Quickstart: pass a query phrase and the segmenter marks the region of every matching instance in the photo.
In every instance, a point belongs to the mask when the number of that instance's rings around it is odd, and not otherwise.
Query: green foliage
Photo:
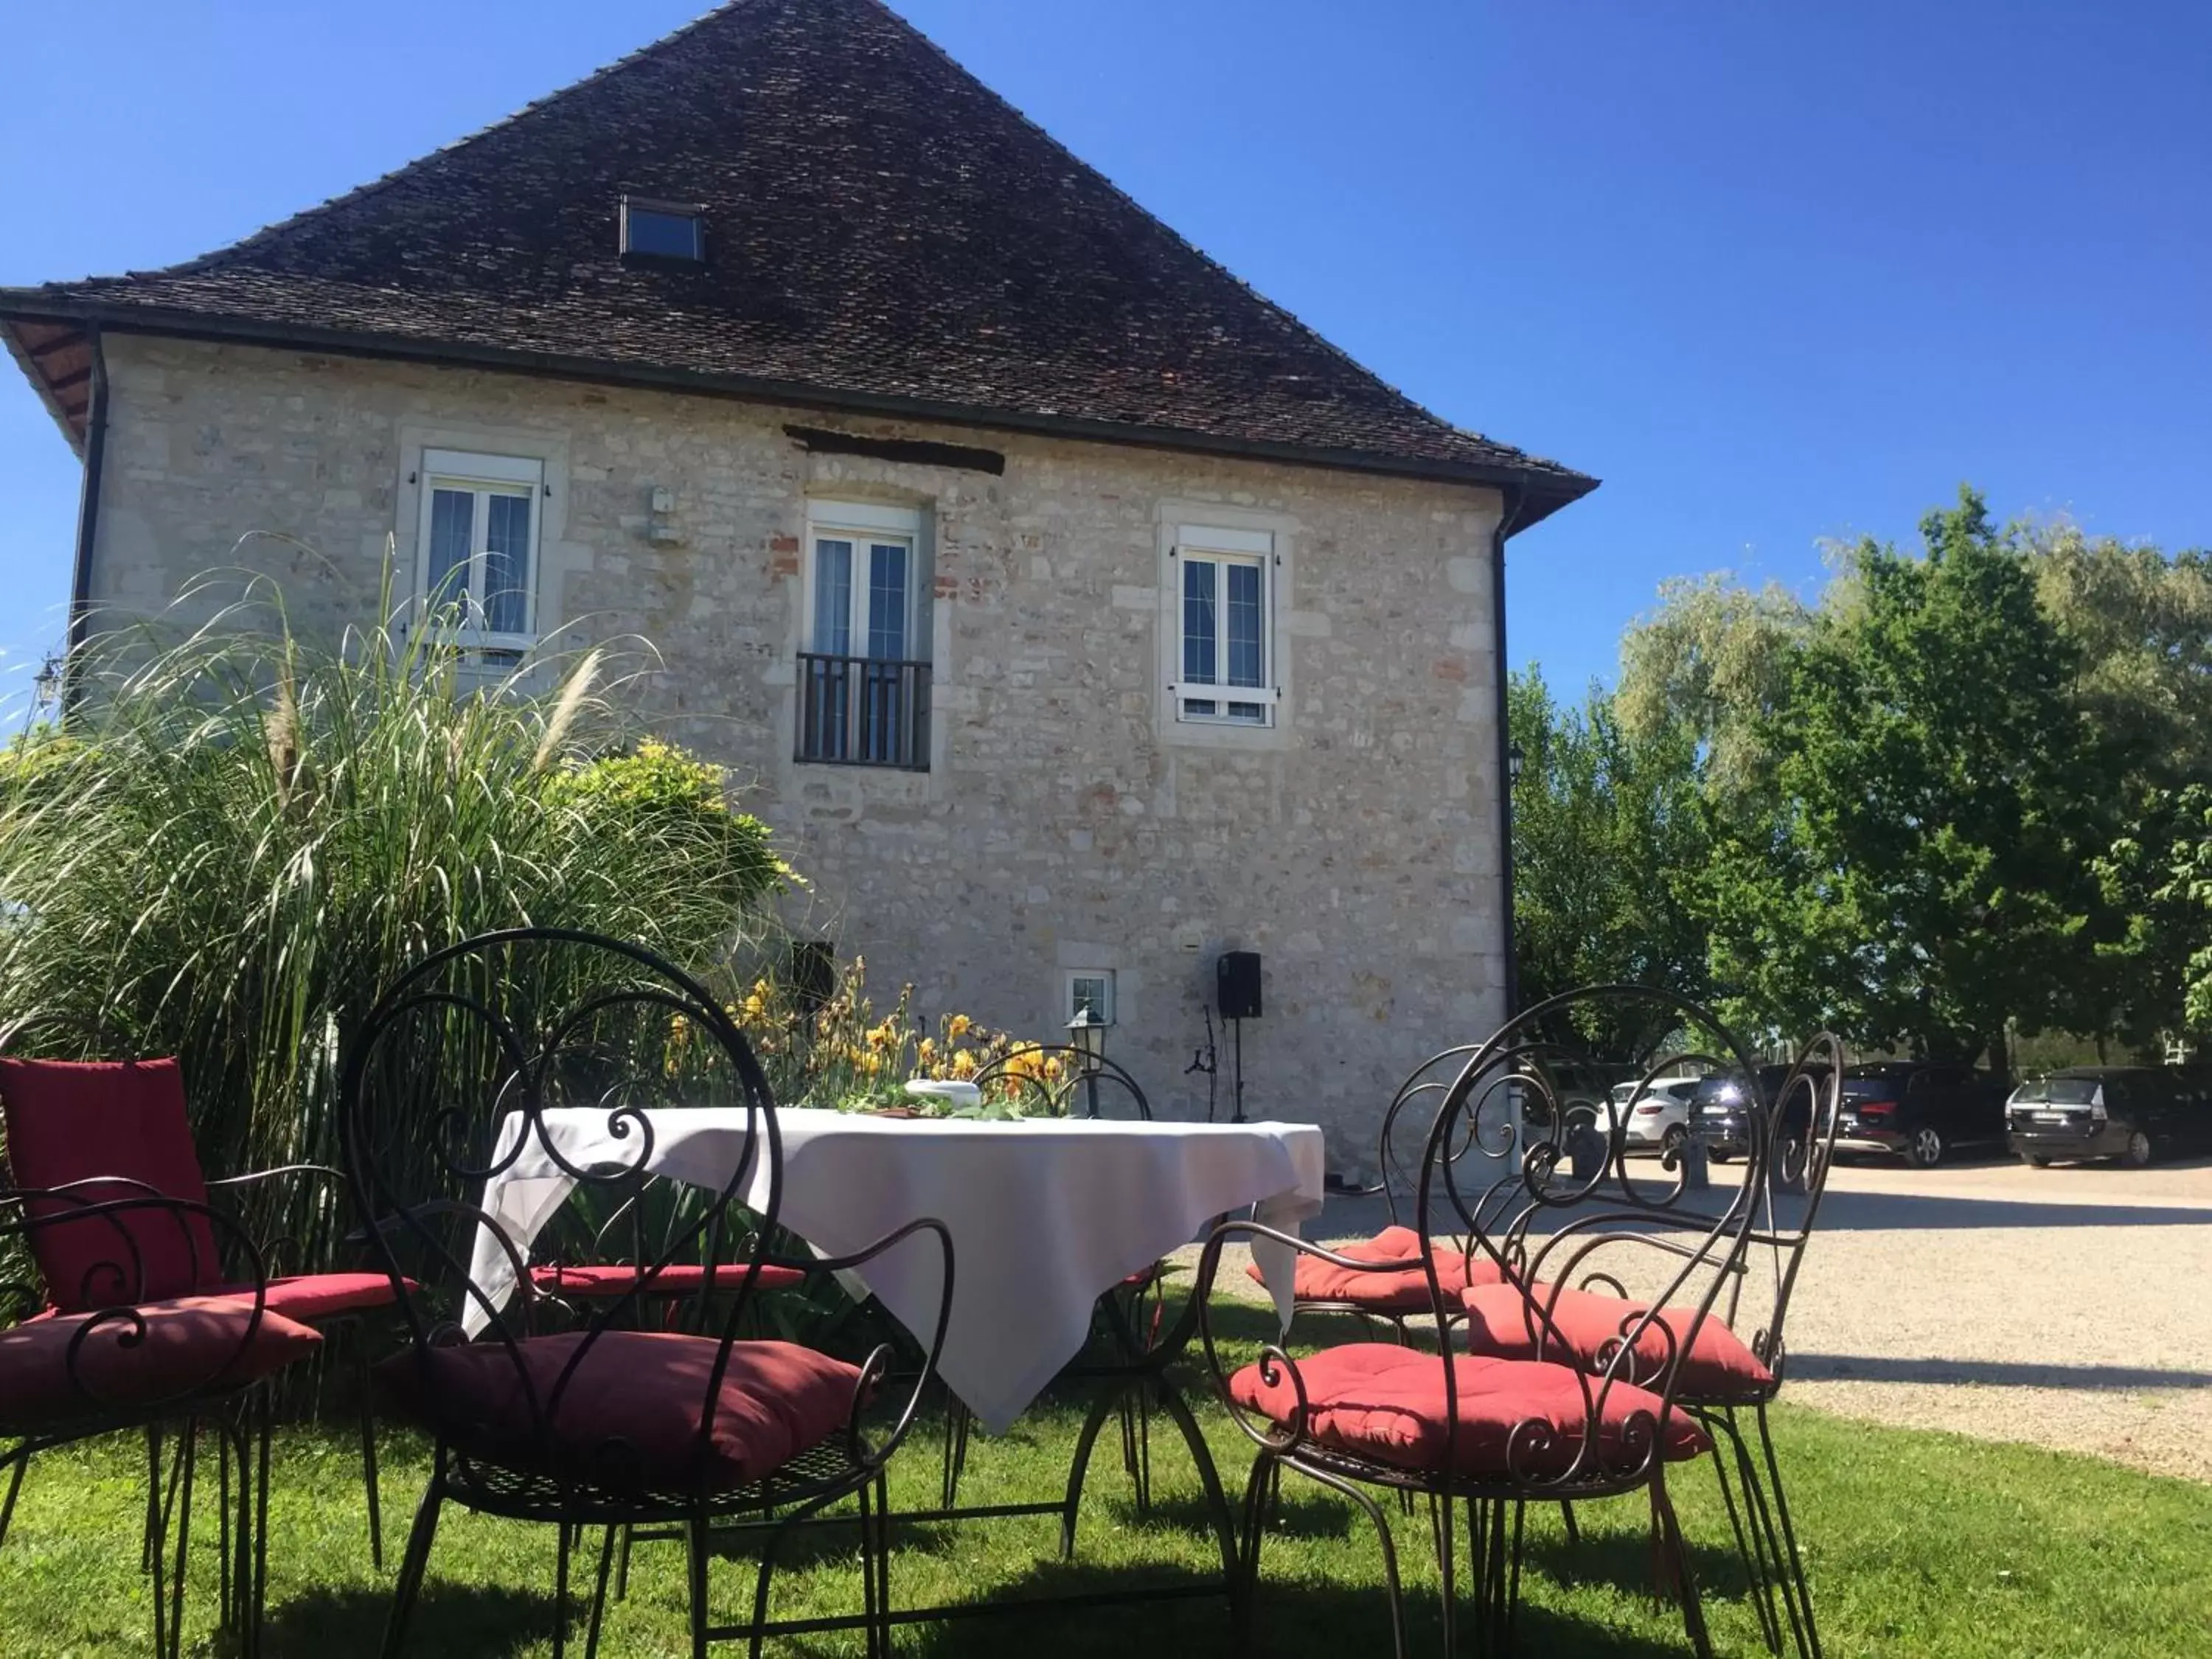
[[[1777,1030],[1832,1022],[1855,1042],[1948,1054],[1988,1050],[2002,1066],[2008,1032],[2060,1029],[2140,1048],[2191,1018],[2212,1015],[2211,891],[2198,893],[2190,876],[2209,827],[2185,792],[2212,782],[2212,559],[2088,538],[2069,525],[1995,526],[1971,489],[1954,509],[1926,519],[1918,556],[1868,542],[1837,553],[1838,574],[1815,605],[1714,577],[1668,584],[1659,610],[1626,636],[1617,712],[1632,744],[1676,732],[1692,746],[1713,855],[1674,869],[1674,890],[1711,928],[1711,969],[1736,1019]],[[2192,1016],[2183,1002],[2192,956],[2206,987]]]
[[[2100,896],[2089,862],[2110,843],[2113,821],[2094,731],[2074,695],[2078,649],[2038,605],[2033,574],[2014,534],[1993,529],[1979,498],[1965,490],[1957,508],[1923,520],[1924,557],[1865,542],[1852,555],[1853,605],[1823,610],[1790,653],[1786,696],[1757,721],[1774,781],[1759,810],[1723,813],[1699,902],[1713,928],[1715,974],[1732,988],[1736,1017],[1795,1030],[1830,1020],[1864,1043],[1909,1042],[1934,1053],[1967,1055],[2002,1048],[2009,1018],[2033,1030],[2073,1016]]]
[[[99,635],[83,666],[87,695],[67,739],[34,742],[0,769],[0,896],[15,916],[0,932],[0,1036],[10,1051],[71,1057],[179,1054],[204,1162],[215,1171],[337,1159],[333,1115],[339,1057],[370,1001],[408,964],[435,948],[489,929],[526,923],[577,927],[635,941],[696,969],[713,970],[764,923],[764,901],[787,876],[758,822],[728,810],[718,773],[658,744],[630,748],[599,651],[572,662],[550,696],[531,696],[522,675],[477,690],[442,629],[352,631],[328,649],[305,644],[249,596],[175,644],[139,632]],[[303,1194],[294,1207],[257,1216],[264,1233],[297,1238],[311,1263],[328,1248],[337,1218],[326,1200]]]
[[[1771,781],[1769,721],[1789,696],[1794,653],[1814,626],[1814,612],[1776,584],[1752,591],[1711,575],[1670,580],[1662,585],[1660,609],[1631,626],[1622,641],[1622,674],[1616,703],[1621,725],[1631,741],[1644,743],[1686,733],[1703,749],[1702,778],[1717,795],[1732,797],[1755,791]]]
[[[1680,724],[1664,723],[1638,738],[1627,734],[1609,696],[1595,687],[1580,708],[1555,703],[1537,667],[1514,675],[1509,684],[1509,720],[1525,761],[1514,797],[1515,936],[1520,993],[1523,1005],[1584,983],[1627,981],[1662,986],[1697,1000],[1706,994],[1706,930],[1680,896],[1680,877],[1702,865],[1706,838],[1695,743]],[[1581,1034],[1604,1053],[1624,1058],[1644,1054],[1664,1032],[1611,1028]]]
[[[794,872],[775,853],[765,829],[756,818],[730,811],[726,769],[699,759],[665,742],[647,738],[630,750],[569,763],[546,777],[546,798],[553,807],[575,815],[580,833],[601,836],[617,829],[631,842],[682,847],[701,879],[713,883],[716,890],[702,896],[739,909],[750,908],[769,889],[798,881]]]

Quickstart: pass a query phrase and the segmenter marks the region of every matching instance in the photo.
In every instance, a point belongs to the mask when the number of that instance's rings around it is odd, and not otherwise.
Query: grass
[[[2212,1652],[2212,1488],[2031,1448],[1850,1422],[1786,1408],[1777,1418],[1829,1656],[2178,1659]],[[151,1603],[136,1565],[143,1455],[135,1441],[111,1439],[37,1459],[0,1559],[0,1654],[58,1659],[151,1651]],[[897,1540],[891,1588],[900,1605],[998,1599],[1061,1588],[1111,1586],[1140,1572],[1168,1583],[1214,1572],[1218,1559],[1201,1520],[1197,1482],[1171,1429],[1155,1419],[1155,1513],[1135,1516],[1110,1428],[1095,1456],[1075,1565],[1060,1565],[1051,1518],[908,1528]],[[280,1430],[272,1498],[269,1650],[273,1655],[349,1659],[377,1652],[390,1582],[370,1571],[354,1448],[342,1431]],[[1581,1510],[1583,1541],[1569,1547],[1553,1510],[1532,1511],[1521,1651],[1562,1659],[1632,1659],[1687,1652],[1676,1612],[1652,1601],[1644,1505],[1634,1498]],[[1331,1656],[1387,1651],[1378,1549],[1367,1521],[1334,1495],[1286,1476],[1279,1523],[1266,1545],[1259,1613],[1262,1652]],[[553,1531],[447,1510],[409,1651],[511,1659],[550,1653]],[[1227,1616],[1214,1599],[905,1626],[902,1653],[1125,1659],[1133,1652],[1226,1652]],[[1056,1495],[1081,1418],[1079,1400],[1055,1397],[1036,1407],[1009,1436],[973,1446],[963,1501],[1006,1502]],[[1706,1466],[1676,1481],[1720,1654],[1764,1653]],[[639,1546],[629,1600],[612,1610],[603,1653],[640,1656],[686,1653],[682,1559],[676,1546]],[[857,1611],[860,1591],[850,1533],[815,1533],[775,1582],[780,1617]],[[1425,1518],[1396,1519],[1416,1651],[1437,1652],[1435,1571]],[[393,1432],[386,1464],[386,1528],[396,1556],[428,1467],[423,1446]],[[211,1508],[196,1530],[187,1650],[210,1652],[215,1571]],[[932,1419],[894,1465],[894,1504],[919,1508],[933,1501],[939,1466]],[[1218,1408],[1201,1401],[1200,1414],[1233,1497],[1249,1458]],[[714,1618],[732,1620],[751,1579],[744,1564],[714,1569]],[[770,1644],[783,1654],[859,1654],[859,1634],[848,1632]]]

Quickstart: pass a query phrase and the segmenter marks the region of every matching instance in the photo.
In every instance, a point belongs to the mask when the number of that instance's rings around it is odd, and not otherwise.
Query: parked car
[[[2085,1066],[2063,1068],[2020,1085],[2006,1105],[2010,1149],[2026,1162],[2041,1167],[2057,1158],[2118,1158],[2140,1167],[2160,1157],[2212,1152],[2212,1089],[2203,1074],[2194,1070],[2160,1067]]]
[[[1671,1152],[1681,1145],[1688,1133],[1690,1103],[1701,1079],[1687,1077],[1656,1079],[1638,1093],[1633,1083],[1617,1088],[1611,1106],[1614,1122],[1625,1125],[1622,1138],[1625,1147]],[[1622,1088],[1630,1092],[1627,1100],[1621,1097]]]
[[[1540,1061],[1524,1061],[1521,1068],[1524,1074],[1540,1069],[1548,1077],[1547,1087],[1515,1089],[1523,1121],[1539,1130],[1549,1123],[1550,1102],[1557,1099],[1565,1112],[1570,1125],[1584,1121],[1604,1132],[1610,1121],[1609,1101],[1623,1068],[1599,1063],[1547,1057]]]
[[[1852,1066],[1843,1075],[1837,1146],[1900,1155],[1919,1168],[1935,1168],[1955,1147],[1969,1144],[2001,1144],[2008,1133],[2004,1099],[1988,1075],[1966,1066],[1911,1060],[1886,1060]]]
[[[1712,1159],[1723,1162],[1747,1152],[1749,1115],[1758,1108],[1741,1071],[1721,1071],[1699,1079],[1687,1107],[1689,1127],[1705,1143]],[[1781,1120],[1784,1132],[1804,1135],[1811,1118],[1812,1091],[1802,1085],[1792,1091]],[[1792,1073],[1792,1066],[1776,1063],[1758,1070],[1758,1099],[1771,1104]],[[1805,1075],[1818,1085],[1831,1074],[1828,1066],[1808,1066]]]

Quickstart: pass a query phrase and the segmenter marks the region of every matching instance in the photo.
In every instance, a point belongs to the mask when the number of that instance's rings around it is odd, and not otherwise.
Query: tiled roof
[[[1450,425],[1386,385],[1188,245],[951,61],[877,0],[734,0],[692,25],[483,131],[220,252],[167,270],[0,292],[0,312],[198,327],[313,343],[367,340],[401,352],[465,353],[764,390],[805,391],[831,404],[937,411],[1400,471],[1522,482],[1534,517],[1594,487],[1587,477]],[[701,268],[627,264],[617,256],[617,206],[624,193],[702,206],[709,258]]]

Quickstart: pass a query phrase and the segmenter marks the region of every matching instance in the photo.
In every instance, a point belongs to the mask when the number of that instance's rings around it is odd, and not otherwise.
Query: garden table
[[[989,1431],[1001,1433],[1086,1343],[1097,1297],[1193,1238],[1211,1218],[1254,1205],[1261,1223],[1289,1232],[1323,1206],[1324,1141],[1318,1127],[1274,1123],[1210,1124],[1065,1118],[1012,1120],[908,1119],[785,1108],[776,1113],[784,1155],[779,1223],[823,1255],[851,1253],[920,1217],[942,1219],[953,1239],[954,1293],[939,1371]],[[573,1167],[640,1164],[640,1134],[650,1135],[644,1170],[667,1179],[720,1190],[746,1154],[748,1115],[744,1108],[653,1109],[616,1115],[603,1108],[554,1108],[544,1111],[544,1130],[515,1150],[525,1121],[518,1113],[503,1121],[481,1206],[523,1255],[575,1186],[546,1145]],[[935,1243],[920,1236],[870,1264],[865,1288],[925,1342],[941,1302],[941,1260]],[[512,1259],[488,1228],[478,1228],[471,1277],[495,1309],[514,1291]],[[1253,1253],[1287,1328],[1294,1270],[1288,1249],[1261,1240]],[[759,1208],[766,1183],[750,1171],[738,1200]],[[465,1322],[473,1334],[489,1317],[472,1298]]]
[[[952,1235],[955,1287],[938,1371],[988,1429],[1000,1432],[1085,1349],[1102,1298],[1224,1215],[1250,1207],[1261,1223],[1290,1234],[1323,1206],[1324,1141],[1317,1127],[1275,1123],[1212,1124],[1064,1118],[1011,1120],[914,1119],[786,1108],[776,1113],[783,1157],[778,1222],[823,1255],[848,1254],[921,1217],[941,1219]],[[520,1113],[502,1123],[480,1207],[513,1242],[514,1256],[483,1225],[472,1249],[471,1278],[495,1309],[514,1292],[514,1266],[576,1185],[562,1168],[613,1164],[718,1190],[729,1183],[750,1146],[744,1109],[546,1109],[544,1134],[526,1137]],[[1078,1439],[1064,1495],[1053,1501],[958,1506],[949,1487],[942,1506],[887,1516],[905,1522],[1059,1514],[1063,1555],[1073,1556],[1085,1468],[1102,1425],[1126,1398],[1157,1404],[1177,1426],[1194,1458],[1224,1561],[1221,1577],[890,1612],[897,1623],[1060,1606],[1236,1593],[1237,1540],[1225,1495],[1202,1434],[1168,1368],[1194,1334],[1195,1294],[1170,1330],[1148,1341],[1129,1328],[1109,1297],[1121,1358],[1077,1370],[1103,1383]],[[872,1261],[861,1285],[917,1336],[930,1329],[941,1303],[941,1252],[920,1237]],[[1254,1257],[1286,1331],[1292,1307],[1293,1252],[1272,1240],[1255,1239]],[[854,1627],[862,1620],[840,1616],[787,1623],[787,1633]],[[758,1209],[768,1196],[759,1171],[748,1169],[738,1199]],[[465,1317],[473,1331],[489,1318],[472,1300]]]

